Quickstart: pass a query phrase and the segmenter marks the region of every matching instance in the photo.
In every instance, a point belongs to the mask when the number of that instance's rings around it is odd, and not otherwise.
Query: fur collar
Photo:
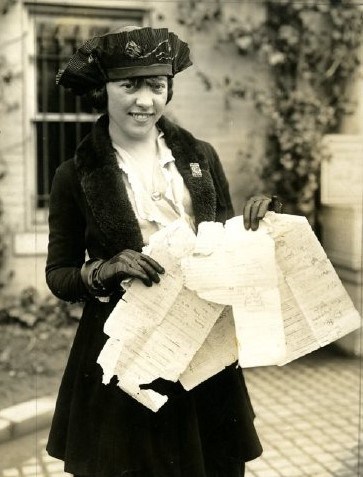
[[[102,234],[103,238],[111,253],[115,254],[125,248],[140,250],[143,244],[142,237],[138,222],[129,200],[108,131],[109,117],[105,115],[100,117],[92,131],[81,143],[76,152],[75,161],[77,173],[88,204]],[[164,133],[166,143],[171,150],[174,157],[176,166],[182,176],[191,196],[196,225],[203,221],[210,221],[215,220],[216,201],[216,194],[209,168],[208,161],[200,146],[200,142],[187,131],[175,125],[164,117],[158,121],[158,126]],[[191,163],[198,163],[202,173],[202,177],[194,177],[191,168]]]

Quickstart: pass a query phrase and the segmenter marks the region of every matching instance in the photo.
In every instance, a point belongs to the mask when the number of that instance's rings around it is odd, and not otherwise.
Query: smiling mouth
[[[129,113],[136,121],[140,122],[144,122],[148,120],[150,118],[154,116],[154,114],[152,113]]]

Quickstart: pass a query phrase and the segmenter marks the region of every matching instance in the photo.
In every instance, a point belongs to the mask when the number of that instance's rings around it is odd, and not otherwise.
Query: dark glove
[[[280,213],[282,212],[282,204],[276,195],[271,197],[260,195],[262,196],[254,196],[249,199],[245,205],[243,210],[244,224],[246,230],[250,229],[250,228],[254,231],[258,229],[259,224],[259,220],[263,219],[263,218],[268,210]]]
[[[82,279],[88,289],[93,295],[100,296],[104,296],[115,290],[120,289],[120,285],[121,281],[127,278],[138,278],[147,286],[152,286],[152,282],[159,283],[160,279],[158,274],[165,272],[164,268],[149,256],[132,250],[126,249],[113,257],[109,260],[90,260],[83,265],[81,272]]]

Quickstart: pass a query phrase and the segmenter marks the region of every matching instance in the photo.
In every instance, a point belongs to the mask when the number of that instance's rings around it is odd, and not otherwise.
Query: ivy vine
[[[266,165],[263,175],[267,190],[278,193],[294,212],[306,215],[313,221],[318,198],[319,177],[321,161],[327,153],[322,146],[322,135],[338,131],[343,116],[352,112],[354,107],[347,94],[347,88],[359,65],[359,49],[362,43],[363,23],[363,10],[352,1],[328,0],[324,3],[307,0],[283,0],[277,1],[265,0],[266,15],[264,20],[255,26],[253,18],[243,18],[230,14],[226,15],[221,1],[201,0],[184,0],[179,6],[179,21],[189,28],[199,31],[209,29],[212,24],[220,31],[218,41],[228,43],[243,57],[252,57],[269,65],[273,85],[268,92],[226,77],[225,81],[229,98],[240,98],[253,101],[257,109],[268,118]]]

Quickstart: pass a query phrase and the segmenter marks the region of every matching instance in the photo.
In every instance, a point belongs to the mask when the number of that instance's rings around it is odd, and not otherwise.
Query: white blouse
[[[144,244],[148,243],[150,235],[174,221],[181,218],[185,220],[195,231],[191,200],[189,192],[185,186],[183,179],[175,165],[175,160],[170,149],[166,145],[163,132],[160,132],[157,138],[157,162],[152,166],[152,170],[145,169],[138,159],[134,157],[121,147],[113,142],[113,146],[119,166],[123,173],[123,177],[127,192],[141,229]]]

